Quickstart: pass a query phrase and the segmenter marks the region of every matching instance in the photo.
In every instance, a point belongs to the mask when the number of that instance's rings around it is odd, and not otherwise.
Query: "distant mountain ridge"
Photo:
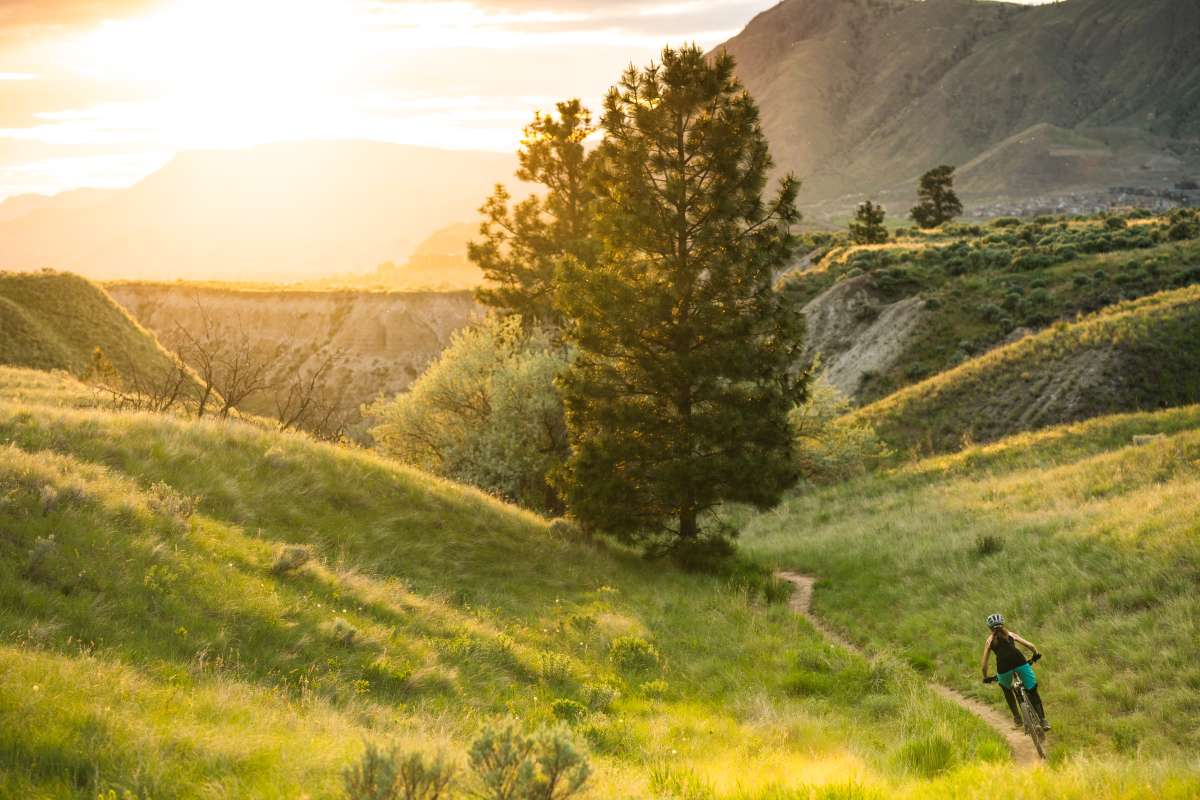
[[[58,198],[12,198],[0,207],[0,269],[23,270],[51,267],[103,279],[299,280],[343,272],[366,272],[386,261],[402,261],[429,233],[473,217],[498,180],[511,184],[517,161],[511,154],[444,150],[378,142],[344,141],[269,144],[246,149],[184,153],[132,187],[86,196],[87,202],[64,202]]]
[[[976,165],[960,177],[964,192],[982,197],[1101,188],[1116,182],[1165,186],[1200,169],[1200,4],[1191,0],[1076,0],[1037,6],[963,0],[788,0],[761,14],[723,47],[738,59],[738,74],[759,103],[772,152],[781,170],[793,170],[805,183],[800,203],[848,208],[862,196],[890,190],[903,200],[910,182],[925,169],[940,163]]]

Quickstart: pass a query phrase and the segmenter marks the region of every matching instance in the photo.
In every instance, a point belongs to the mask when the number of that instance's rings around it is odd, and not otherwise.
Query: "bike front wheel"
[[[1032,706],[1031,702],[1022,694],[1020,707],[1025,730],[1033,742],[1039,758],[1046,760],[1045,741],[1045,733],[1039,716]]]

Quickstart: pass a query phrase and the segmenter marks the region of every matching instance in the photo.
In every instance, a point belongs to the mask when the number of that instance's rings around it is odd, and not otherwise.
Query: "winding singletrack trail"
[[[935,693],[981,719],[1006,741],[1017,763],[1031,766],[1040,762],[1032,742],[1022,731],[1014,730],[1008,717],[990,706],[965,696],[954,690],[931,681],[930,686]],[[776,577],[791,584],[794,588],[789,604],[792,611],[806,618],[810,624],[828,640],[850,651],[863,655],[862,649],[850,642],[815,616],[811,607],[815,578],[785,571],[778,571]]]

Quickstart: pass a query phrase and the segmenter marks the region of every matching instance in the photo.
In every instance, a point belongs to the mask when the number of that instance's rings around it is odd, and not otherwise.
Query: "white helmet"
[[[995,629],[1004,625],[1005,620],[1002,614],[993,614],[987,617],[987,624],[990,629]]]

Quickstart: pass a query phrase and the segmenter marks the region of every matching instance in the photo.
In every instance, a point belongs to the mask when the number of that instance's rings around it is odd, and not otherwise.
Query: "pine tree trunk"
[[[698,532],[697,519],[697,513],[692,500],[689,496],[685,500],[680,512],[679,523],[679,537],[681,541],[688,542],[694,541],[697,537]]]

